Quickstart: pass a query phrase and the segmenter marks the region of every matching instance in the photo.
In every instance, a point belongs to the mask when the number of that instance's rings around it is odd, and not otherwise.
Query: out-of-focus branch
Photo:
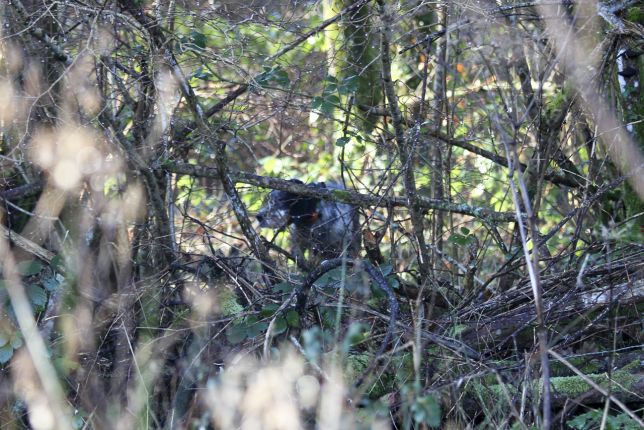
[[[0,236],[12,242],[17,246],[28,253],[37,257],[50,264],[55,255],[54,253],[41,247],[37,244],[29,240],[0,224]]]
[[[8,242],[2,235],[0,239],[0,268],[3,274],[4,282],[17,322],[25,341],[30,359],[35,369],[47,400],[49,412],[53,415],[54,422],[51,428],[62,430],[72,428],[70,420],[70,412],[65,403],[66,396],[57,376],[56,370],[49,360],[48,350],[43,339],[38,331],[32,307],[17,270],[16,263]]]
[[[571,83],[582,97],[586,110],[591,113],[598,130],[597,136],[600,136],[613,161],[625,175],[629,177],[629,181],[633,188],[640,198],[644,200],[644,174],[638,173],[644,171],[644,157],[623,126],[612,111],[601,93],[597,82],[588,78],[589,70],[597,70],[598,64],[598,56],[585,47],[576,36],[576,32],[565,17],[555,18],[561,13],[557,5],[542,3],[538,7],[550,39],[559,53],[558,58],[565,65],[564,69],[570,77]]]
[[[41,192],[45,182],[42,180],[38,180],[33,182],[26,184],[4,191],[0,192],[0,199],[5,199],[10,201],[39,194]]]

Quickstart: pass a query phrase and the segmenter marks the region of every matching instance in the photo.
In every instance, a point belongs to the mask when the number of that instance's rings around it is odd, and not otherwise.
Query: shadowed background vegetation
[[[643,423],[644,185],[644,9],[637,1],[436,1],[340,0],[244,1],[13,0],[0,6],[0,429],[209,428],[217,429],[640,428]],[[261,229],[254,217],[272,188],[354,205],[360,213],[361,256],[328,261],[306,272],[293,261],[289,232]],[[338,182],[347,189],[331,191],[287,181],[295,178],[307,183]]]

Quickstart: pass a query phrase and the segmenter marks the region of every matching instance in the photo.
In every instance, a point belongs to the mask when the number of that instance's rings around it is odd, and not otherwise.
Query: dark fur
[[[291,232],[292,252],[298,263],[303,265],[305,251],[309,250],[315,262],[328,259],[340,257],[347,250],[350,257],[356,257],[360,248],[358,218],[356,209],[351,205],[307,197],[284,191],[274,190],[267,197],[261,209],[256,215],[261,227],[271,228],[279,230],[288,226]],[[320,187],[336,189],[345,189],[338,183],[313,183],[311,187]],[[294,179],[293,182],[303,183]]]

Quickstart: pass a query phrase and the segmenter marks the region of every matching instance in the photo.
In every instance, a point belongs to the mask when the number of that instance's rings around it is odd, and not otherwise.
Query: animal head
[[[318,199],[303,196],[286,191],[277,190],[273,190],[267,196],[262,207],[255,216],[260,223],[260,227],[277,229],[281,229],[291,224],[297,224],[310,222],[314,220],[317,214]],[[294,178],[291,182],[302,184],[304,183]]]

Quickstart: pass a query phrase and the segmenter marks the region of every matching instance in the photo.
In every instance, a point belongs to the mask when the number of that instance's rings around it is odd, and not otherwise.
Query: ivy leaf
[[[332,93],[337,91],[338,87],[338,82],[336,78],[333,76],[329,75],[325,78],[326,84],[326,85],[324,89],[324,95],[326,96]]]
[[[231,344],[235,345],[240,343],[247,338],[247,328],[241,324],[232,324],[226,331],[226,336],[228,340]]]
[[[191,42],[195,44],[198,48],[204,49],[206,46],[207,38],[203,33],[199,32],[193,30],[193,31],[190,32],[190,38]]]
[[[63,272],[65,268],[63,258],[59,255],[57,255],[51,260],[50,265],[55,271],[59,272]]]
[[[280,317],[276,319],[273,330],[273,334],[276,335],[283,333],[287,330],[288,326],[287,322],[285,318]]]
[[[247,331],[247,335],[249,338],[253,338],[265,333],[268,327],[268,323],[264,322],[258,322],[248,326]]]
[[[29,298],[31,302],[34,307],[44,308],[47,301],[47,294],[44,288],[33,284],[27,286],[26,291]]]
[[[42,269],[42,265],[39,261],[33,260],[28,261],[24,261],[17,264],[17,269],[19,273],[23,276],[30,276],[38,274]]]
[[[274,303],[271,303],[267,304],[261,309],[260,314],[261,317],[266,318],[273,316],[279,307],[279,305]]]
[[[313,285],[317,288],[322,288],[335,287],[339,281],[343,280],[343,275],[342,268],[337,268],[329,271],[316,280]],[[347,276],[345,272],[344,276],[345,280]]]
[[[341,137],[336,140],[336,146],[343,147],[348,143],[350,142],[351,138],[349,137]]]
[[[300,324],[300,320],[298,312],[294,310],[291,310],[287,312],[285,317],[287,322],[290,327],[299,327]]]
[[[433,395],[425,395],[427,396],[418,397],[413,404],[411,408],[415,422],[419,423],[423,423],[431,427],[439,427],[441,423],[441,416],[440,405]]]
[[[281,282],[272,286],[273,292],[289,293],[293,290],[294,286],[294,284],[287,282]]]
[[[268,327],[268,323],[264,321],[259,321],[256,316],[248,316],[235,325],[241,330],[243,330],[246,338],[253,338],[265,332]]]
[[[57,274],[51,277],[47,277],[43,282],[43,286],[47,291],[52,292],[58,289],[64,280],[64,279],[61,275]]]
[[[20,335],[18,334],[16,334],[11,341],[11,347],[12,345],[13,349],[17,349],[21,347],[23,345],[23,341]]]

